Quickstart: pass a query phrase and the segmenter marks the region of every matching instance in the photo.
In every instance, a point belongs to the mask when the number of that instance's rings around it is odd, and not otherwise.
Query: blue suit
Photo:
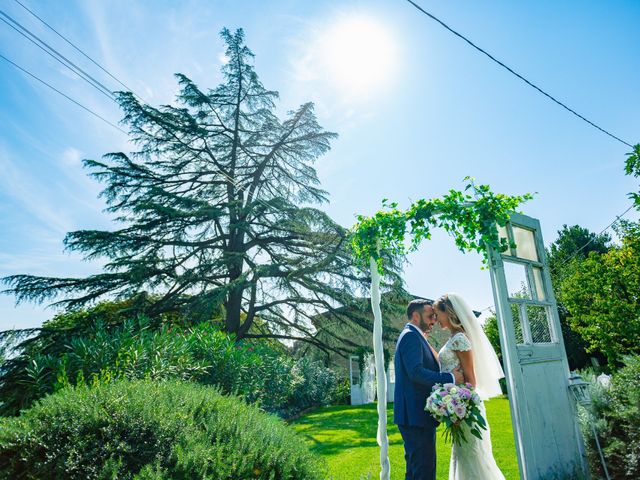
[[[435,383],[453,383],[454,379],[452,373],[441,373],[439,365],[423,334],[413,324],[407,324],[399,337],[394,357],[395,377],[394,406],[394,422],[398,427],[403,438],[405,448],[406,480],[435,480],[436,457],[435,448],[435,435],[437,423],[425,409],[426,400]]]

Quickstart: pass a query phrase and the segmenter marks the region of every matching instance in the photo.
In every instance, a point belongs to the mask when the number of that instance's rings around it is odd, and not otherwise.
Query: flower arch
[[[378,402],[378,418],[377,441],[380,448],[381,480],[389,480],[390,472],[388,449],[386,402],[386,374],[383,355],[382,330],[382,316],[380,306],[380,281],[385,272],[384,256],[403,257],[418,248],[423,241],[431,238],[433,228],[442,228],[453,237],[456,245],[462,252],[475,251],[482,254],[484,267],[488,264],[488,247],[505,252],[510,246],[506,238],[500,238],[496,226],[504,227],[514,211],[523,203],[533,198],[532,194],[513,196],[493,192],[488,185],[477,185],[471,177],[465,177],[466,186],[463,191],[451,190],[443,197],[428,200],[420,199],[405,210],[399,209],[397,203],[383,199],[383,209],[370,217],[360,215],[352,231],[351,244],[356,260],[371,270],[371,304],[374,317],[373,340]]]

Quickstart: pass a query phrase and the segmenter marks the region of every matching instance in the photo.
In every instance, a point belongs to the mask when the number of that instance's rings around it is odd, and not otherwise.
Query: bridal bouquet
[[[468,441],[466,437],[466,431],[480,439],[482,438],[481,430],[486,430],[486,422],[482,415],[479,407],[481,401],[471,384],[459,385],[448,383],[446,384],[435,384],[430,395],[427,400],[425,408],[437,421],[445,425],[444,434],[445,440],[451,440],[458,445]]]

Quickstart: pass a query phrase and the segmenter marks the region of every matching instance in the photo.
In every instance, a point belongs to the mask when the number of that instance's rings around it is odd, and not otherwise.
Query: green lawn
[[[377,412],[375,403],[364,406],[338,406],[319,409],[297,420],[292,426],[308,440],[312,450],[326,459],[332,476],[336,480],[356,480],[370,473],[372,479],[379,478],[379,450],[376,442]],[[494,455],[498,464],[507,480],[518,480],[519,476],[508,401],[502,397],[486,402],[487,414],[490,425]],[[388,411],[388,430],[390,446],[389,453],[391,465],[391,480],[404,480],[404,456],[402,440],[398,430],[392,423],[392,407]],[[447,479],[451,444],[446,444],[442,438],[439,431],[437,439],[438,479]]]

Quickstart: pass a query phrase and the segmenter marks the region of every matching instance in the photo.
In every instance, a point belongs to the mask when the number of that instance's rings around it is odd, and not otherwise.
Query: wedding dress
[[[442,372],[451,372],[461,364],[455,351],[472,351],[477,382],[476,391],[483,400],[501,393],[498,381],[504,375],[496,355],[478,322],[471,310],[461,298],[455,294],[449,294],[448,296],[465,329],[466,334],[461,332],[452,335],[439,352],[439,359]],[[482,440],[474,436],[468,431],[468,426],[463,424],[467,441],[459,445],[453,444],[449,473],[449,480],[505,480],[504,476],[498,467],[493,456],[490,435],[490,429],[487,422],[487,429],[482,431]],[[486,421],[486,410],[482,401],[479,408]]]

